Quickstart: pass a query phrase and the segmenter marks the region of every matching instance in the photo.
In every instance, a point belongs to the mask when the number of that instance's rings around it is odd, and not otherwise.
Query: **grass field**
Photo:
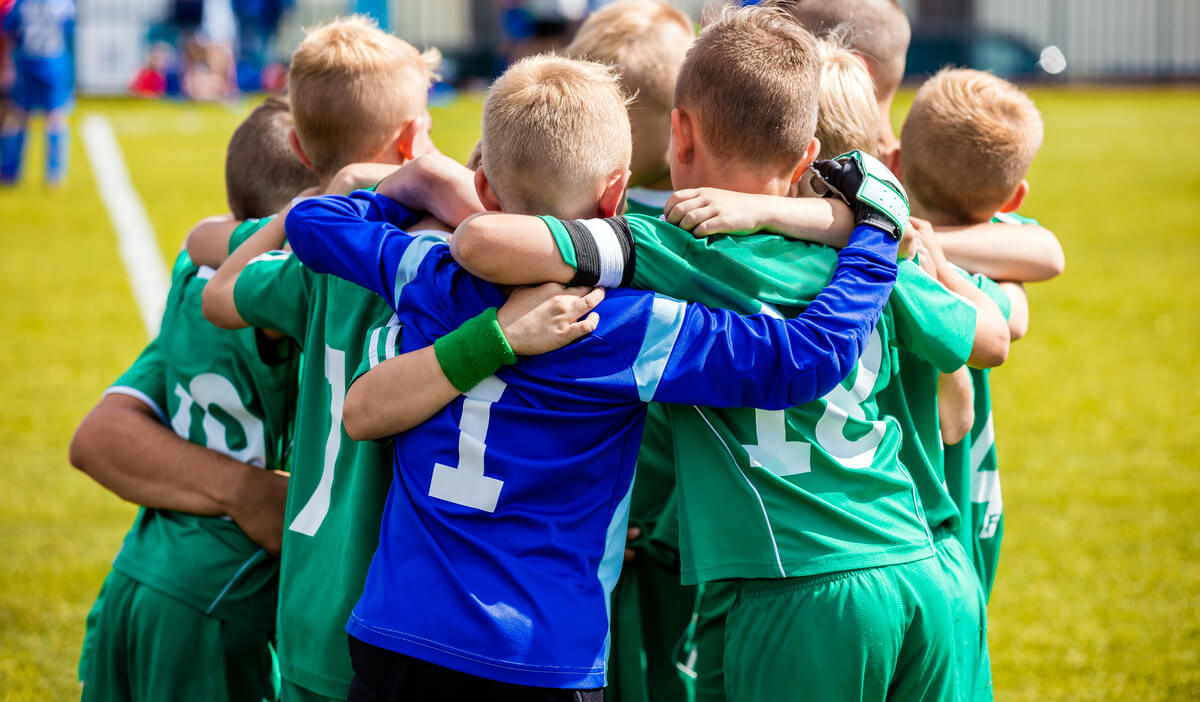
[[[1200,342],[1200,285],[1191,277],[1200,259],[1200,96],[1197,90],[1043,90],[1033,91],[1047,123],[1046,143],[1029,178],[1034,188],[1023,211],[1057,231],[1068,254],[1067,272],[1060,280],[1030,288],[1032,329],[993,380],[1007,519],[1005,549],[990,612],[992,659],[998,700],[1199,699],[1200,684],[1200,372],[1192,343]],[[7,486],[0,493],[0,700],[63,700],[79,697],[75,669],[85,616],[135,511],[67,465],[67,446],[73,427],[146,341],[117,252],[116,241],[80,143],[73,144],[71,176],[63,189],[49,192],[40,185],[41,153],[35,136],[23,185],[0,193],[0,325],[5,337],[0,375],[0,459]],[[222,181],[223,143],[250,105],[227,107],[83,100],[75,114],[105,114],[115,129],[168,263],[196,219],[225,210]],[[476,136],[479,99],[471,96],[435,110],[435,139],[448,154],[464,159]]]

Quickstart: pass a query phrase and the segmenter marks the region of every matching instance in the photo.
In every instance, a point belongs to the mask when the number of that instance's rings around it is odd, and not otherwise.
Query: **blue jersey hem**
[[[605,687],[605,668],[579,668],[535,666],[516,662],[483,658],[471,652],[448,648],[438,643],[396,631],[383,630],[369,625],[352,613],[346,628],[348,634],[368,644],[423,660],[427,662],[474,676],[517,685],[566,689],[591,689]]]

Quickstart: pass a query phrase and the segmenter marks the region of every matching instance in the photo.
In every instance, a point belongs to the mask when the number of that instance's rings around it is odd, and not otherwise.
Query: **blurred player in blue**
[[[13,107],[0,130],[0,184],[11,185],[17,181],[20,171],[30,113],[39,111],[46,113],[46,181],[53,186],[61,183],[66,174],[69,132],[66,119],[74,91],[74,77],[72,51],[75,8],[73,0],[16,0],[15,4],[3,21],[3,31],[13,44],[16,81],[12,93]]]

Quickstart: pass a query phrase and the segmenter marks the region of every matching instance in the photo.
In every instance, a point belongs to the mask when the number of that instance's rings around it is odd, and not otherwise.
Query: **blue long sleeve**
[[[878,228],[862,225],[855,229],[850,244],[839,253],[839,264],[830,283],[797,318],[786,321],[765,313],[746,317],[723,310],[715,310],[658,297],[645,343],[633,366],[642,400],[724,407],[753,407],[779,409],[809,402],[828,393],[849,374],[861,354],[895,283],[897,242]]]
[[[306,199],[293,206],[286,219],[285,226],[289,243],[298,258],[314,272],[336,275],[391,300],[395,271],[383,263],[393,259],[386,255],[392,247],[403,249],[411,239],[402,231],[418,217],[414,212],[386,197],[370,191],[357,191],[349,196],[328,196]]]

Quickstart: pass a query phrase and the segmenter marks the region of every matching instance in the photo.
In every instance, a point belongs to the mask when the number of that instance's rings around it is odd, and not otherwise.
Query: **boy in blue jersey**
[[[478,349],[470,358],[434,346],[445,377],[445,401],[466,392],[429,421],[396,438],[395,473],[380,540],[363,594],[348,624],[356,674],[351,700],[519,695],[526,699],[571,699],[604,685],[608,622],[607,599],[620,568],[631,478],[648,400],[725,405],[781,407],[818,396],[840,381],[870,333],[894,271],[895,241],[879,227],[859,226],[830,287],[799,318],[786,322],[768,315],[743,318],[647,293],[615,291],[596,310],[601,320],[596,333],[564,349],[501,369],[504,348]],[[565,217],[610,216],[619,210],[629,165],[628,121],[614,76],[601,65],[540,56],[518,63],[496,82],[484,108],[481,170],[475,180],[481,202],[492,209],[558,213]],[[404,349],[420,348],[472,317],[485,326],[505,292],[462,271],[438,237],[408,235],[387,222],[407,220],[408,212],[384,194],[404,198],[402,172],[380,185],[380,193],[304,201],[294,207],[286,225],[294,252],[310,266],[345,277],[389,300],[405,325]],[[362,438],[371,421],[359,415],[392,411],[351,398],[379,391],[389,360],[352,385],[346,406],[346,428]],[[618,233],[603,242],[619,251],[632,243]],[[412,425],[387,419],[384,434]],[[624,281],[611,274],[600,281],[609,287]]]
[[[30,112],[45,112],[47,145],[45,178],[48,184],[57,185],[65,178],[69,145],[67,118],[74,87],[72,46],[75,11],[73,0],[17,0],[10,13],[4,18],[3,31],[14,41],[14,60],[16,79],[12,94],[15,107],[0,127],[0,185],[14,185],[20,173]]]

